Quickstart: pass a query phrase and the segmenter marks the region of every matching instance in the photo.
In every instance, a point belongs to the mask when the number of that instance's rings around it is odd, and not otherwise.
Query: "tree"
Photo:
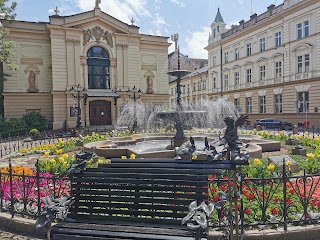
[[[8,7],[8,5],[10,1],[8,0],[0,0],[0,16],[1,20],[0,27],[0,96],[0,114],[2,117],[4,112],[3,109],[3,85],[5,80],[8,75],[4,73],[4,63],[8,68],[10,70],[14,70],[18,69],[16,64],[12,62],[11,58],[14,54],[11,50],[15,46],[14,42],[5,40],[7,36],[9,32],[9,31],[3,27],[2,22],[4,20],[6,20],[10,21],[15,19],[16,14],[14,13],[15,7],[16,9],[17,4],[16,2],[12,2]]]

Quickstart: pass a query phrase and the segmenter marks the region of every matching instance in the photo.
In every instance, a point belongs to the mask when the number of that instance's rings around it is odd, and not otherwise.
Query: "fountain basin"
[[[145,134],[136,134],[129,137],[115,137],[107,140],[85,144],[84,149],[85,151],[89,151],[94,145],[96,148],[96,153],[100,156],[107,158],[119,158],[122,156],[129,158],[132,153],[138,158],[175,158],[175,150],[170,150],[166,149],[166,146],[171,143],[175,133],[147,133]],[[240,135],[240,140],[245,143],[248,143],[247,151],[251,157],[258,158],[262,158],[262,152],[271,151],[279,151],[281,147],[280,141],[263,140],[260,136],[252,135]],[[196,147],[204,147],[204,138],[207,137],[210,143],[218,138],[218,134],[199,133],[194,133],[192,136],[196,142]]]

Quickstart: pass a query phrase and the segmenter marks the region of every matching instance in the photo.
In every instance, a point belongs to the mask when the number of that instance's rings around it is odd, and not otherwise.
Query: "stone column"
[[[128,45],[124,44],[123,45],[123,67],[124,83],[124,87],[127,88],[129,87],[128,78]]]
[[[122,45],[123,44],[116,44],[116,48],[117,64],[117,86],[122,89],[124,89],[124,81],[123,66],[122,61],[123,63]]]
[[[117,80],[118,80],[116,76],[117,74],[117,60],[116,58],[112,58],[111,60],[110,58],[110,77],[111,89],[113,89],[117,90],[118,88],[118,84]]]

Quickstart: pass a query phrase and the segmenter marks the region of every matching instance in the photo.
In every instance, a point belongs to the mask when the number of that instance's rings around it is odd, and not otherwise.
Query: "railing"
[[[236,184],[241,196],[237,207],[240,218],[240,223],[242,234],[246,227],[263,226],[261,225],[277,226],[282,225],[286,232],[288,224],[311,224],[320,222],[320,174],[307,174],[304,170],[303,175],[295,176],[289,176],[284,159],[283,162],[279,167],[279,173],[277,177],[271,177],[253,178],[243,177],[239,176]],[[227,216],[228,202],[221,200],[222,193],[228,194],[228,179],[222,178],[211,179],[209,191],[213,202],[217,203],[221,206],[213,216],[213,227],[219,228],[223,228],[226,223]]]
[[[33,218],[37,218],[43,207],[42,197],[47,196],[51,196],[54,198],[58,198],[71,195],[70,181],[68,177],[62,178],[46,173],[40,171],[38,163],[37,161],[36,168],[32,173],[22,170],[22,174],[17,174],[17,172],[21,172],[19,168],[14,168],[9,159],[9,165],[6,172],[0,172],[0,212],[9,212],[13,217],[17,214]]]

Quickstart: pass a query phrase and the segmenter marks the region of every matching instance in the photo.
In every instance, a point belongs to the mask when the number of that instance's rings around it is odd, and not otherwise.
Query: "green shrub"
[[[39,130],[35,129],[31,129],[29,132],[30,135],[34,137],[35,136],[39,136],[40,134]]]
[[[47,119],[42,115],[38,112],[29,112],[25,114],[24,114],[22,118],[22,120],[25,124],[27,128],[37,128],[47,126]]]

